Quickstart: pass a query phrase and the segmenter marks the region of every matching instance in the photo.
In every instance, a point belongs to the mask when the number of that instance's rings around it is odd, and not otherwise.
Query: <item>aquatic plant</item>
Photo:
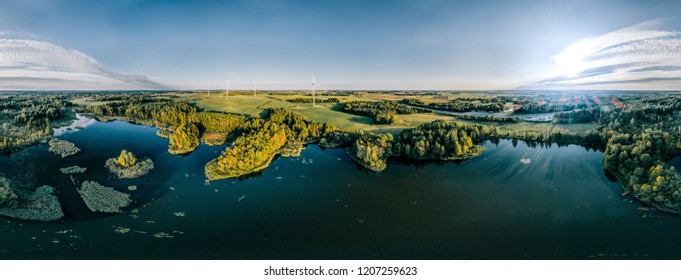
[[[128,206],[131,202],[130,195],[122,192],[117,191],[111,187],[107,187],[93,181],[85,181],[80,188],[77,189],[89,209],[94,212],[115,213],[121,212],[121,208]]]
[[[131,229],[129,228],[124,227],[114,226],[114,231],[117,233],[126,234],[124,233],[129,233]]]
[[[160,239],[167,238],[172,238],[175,237],[167,233],[163,232],[158,232],[153,235],[153,237]]]
[[[60,172],[64,174],[72,174],[83,173],[87,171],[87,168],[78,166],[79,165],[75,165],[73,166],[62,168],[60,168]]]

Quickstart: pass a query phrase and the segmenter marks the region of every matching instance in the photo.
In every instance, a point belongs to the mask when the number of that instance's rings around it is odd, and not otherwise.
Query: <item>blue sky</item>
[[[308,87],[313,72],[321,86],[331,89],[503,89],[526,88],[593,89],[681,89],[681,21],[675,17],[681,9],[681,1],[380,1],[300,1],[272,0],[244,1],[37,1],[5,0],[0,3],[0,89],[133,89],[156,88],[222,88],[229,79],[233,88],[251,88],[254,83],[264,89],[302,89]]]

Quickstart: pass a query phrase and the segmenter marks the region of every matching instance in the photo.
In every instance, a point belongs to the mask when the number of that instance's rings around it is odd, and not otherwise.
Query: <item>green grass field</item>
[[[71,102],[78,105],[85,106],[87,107],[100,105],[108,103],[113,101],[90,101],[83,99],[72,99]]]
[[[264,94],[254,96],[244,95],[230,96],[228,101],[223,94],[194,93],[185,95],[182,99],[208,111],[215,111],[228,112],[258,116],[267,107],[282,107],[302,115],[312,120],[329,123],[341,129],[351,131],[359,130],[377,132],[389,132],[396,133],[406,128],[410,128],[423,123],[439,119],[453,120],[453,117],[430,114],[397,115],[397,122],[392,125],[374,125],[372,118],[350,114],[342,112],[342,104],[322,103],[313,108],[311,104],[303,103],[291,103],[286,100],[301,97],[310,97],[299,95],[268,95]],[[343,102],[358,100],[374,100],[368,98],[346,97],[338,97]],[[317,97],[324,99],[329,97]]]

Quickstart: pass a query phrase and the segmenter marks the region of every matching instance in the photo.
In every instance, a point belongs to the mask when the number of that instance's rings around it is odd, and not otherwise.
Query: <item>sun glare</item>
[[[594,43],[592,39],[588,39],[586,40],[581,40],[570,46],[559,54],[552,57],[552,58],[557,65],[556,74],[561,76],[574,77],[578,76],[580,72],[588,68],[588,63],[583,60],[594,52]]]
[[[585,68],[582,62],[578,61],[570,61],[563,63],[559,63],[557,71],[559,75],[564,76],[571,78],[577,77],[581,71],[582,72]]]
[[[558,75],[572,78],[573,77],[578,77],[579,73],[586,69],[587,65],[582,61],[581,56],[576,53],[565,52],[553,57],[553,59],[556,63],[557,67],[556,71]]]

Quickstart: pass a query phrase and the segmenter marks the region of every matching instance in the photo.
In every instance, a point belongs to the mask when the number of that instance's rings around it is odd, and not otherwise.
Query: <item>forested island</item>
[[[347,124],[330,117],[320,121],[318,115],[299,108],[311,100],[291,93],[269,92],[264,98],[269,99],[264,104],[292,104],[257,108],[253,114],[206,110],[206,106],[184,97],[182,92],[148,94],[138,93],[92,93],[41,95],[36,98],[21,94],[3,97],[2,151],[9,152],[42,142],[55,146],[71,146],[49,135],[54,123],[69,120],[75,111],[92,115],[103,121],[120,120],[159,128],[157,135],[168,139],[168,153],[173,154],[189,154],[202,144],[216,146],[228,144],[220,155],[205,164],[205,176],[207,180],[238,178],[266,169],[277,156],[295,157],[311,143],[327,148],[345,148],[348,156],[370,171],[380,172],[386,168],[391,157],[425,161],[465,160],[484,154],[484,149],[480,144],[486,141],[497,142],[501,139],[522,140],[533,146],[567,145],[573,144],[604,151],[605,169],[620,181],[625,191],[642,201],[668,212],[681,213],[681,186],[678,173],[668,162],[681,154],[681,141],[679,137],[681,96],[668,93],[642,94],[581,94],[567,97],[550,93],[484,93],[461,96],[454,94],[401,94],[343,93],[318,101],[329,114],[368,117],[372,129],[347,129]],[[128,151],[121,151],[120,155],[107,161],[105,166],[119,178],[134,178],[146,174],[154,165],[150,158],[138,159]],[[0,191],[6,209],[20,197],[4,184]],[[536,125],[532,114],[548,114],[553,118]],[[96,193],[100,188],[90,183],[79,188],[86,194]],[[404,126],[405,119],[428,120]],[[61,172],[82,172],[76,167]],[[64,157],[75,154],[74,150],[60,155]],[[207,101],[223,98],[207,96]],[[436,115],[449,118],[433,120]],[[246,97],[246,93],[234,93]],[[31,201],[29,195],[23,201]]]
[[[130,179],[135,178],[146,175],[150,170],[154,168],[153,162],[149,157],[145,157],[140,160],[137,159],[134,154],[125,150],[121,150],[119,157],[111,158],[106,161],[105,166],[111,173],[115,174],[118,178],[123,179]]]

